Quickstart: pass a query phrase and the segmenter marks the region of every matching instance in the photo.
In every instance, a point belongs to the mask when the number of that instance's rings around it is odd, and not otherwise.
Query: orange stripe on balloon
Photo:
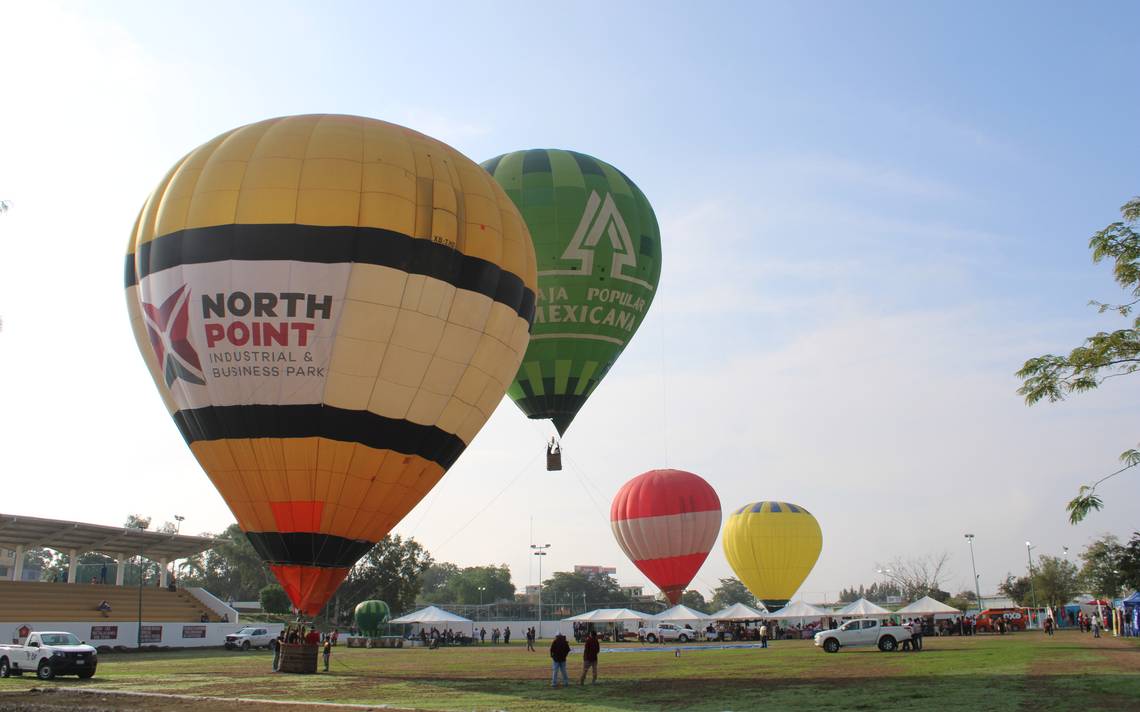
[[[278,531],[282,533],[297,532],[310,533],[319,531],[325,502],[317,501],[279,501],[277,502],[269,502]]]
[[[350,568],[333,568],[290,565],[269,565],[297,610],[309,616],[316,616],[347,575]]]

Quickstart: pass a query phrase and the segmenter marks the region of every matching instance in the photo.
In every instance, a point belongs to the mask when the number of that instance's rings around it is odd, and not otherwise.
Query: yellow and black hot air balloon
[[[170,170],[144,205],[131,236],[126,267],[127,302],[136,339],[160,393],[184,438],[260,555],[268,562],[299,611],[316,615],[356,560],[408,513],[454,463],[502,399],[527,348],[535,301],[535,253],[526,227],[512,201],[484,170],[449,146],[417,132],[385,122],[353,116],[309,115],[266,120],[230,131],[193,150]]]
[[[722,540],[726,557],[735,573],[754,595],[770,608],[774,609],[787,603],[814,567],[822,548],[822,532],[816,519],[803,507],[786,502],[762,501],[740,507],[730,515],[723,529]]]

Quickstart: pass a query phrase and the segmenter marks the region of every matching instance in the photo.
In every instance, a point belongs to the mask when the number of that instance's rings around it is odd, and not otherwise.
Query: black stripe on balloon
[[[373,542],[350,539],[333,535],[314,533],[246,532],[247,537],[253,547],[262,559],[270,564],[283,565],[294,565],[333,568],[349,568],[373,547]]]
[[[187,443],[225,439],[321,437],[341,442],[356,442],[375,449],[386,449],[406,455],[414,455],[438,464],[445,470],[452,466],[466,446],[459,437],[433,426],[421,425],[406,420],[389,418],[365,411],[350,410],[317,404],[303,405],[261,405],[211,406],[177,411],[172,417]]]
[[[535,296],[519,277],[486,260],[466,255],[451,247],[382,228],[346,226],[317,226],[294,224],[230,224],[180,230],[137,245],[137,279],[176,266],[234,260],[252,261],[289,260],[326,264],[361,263],[384,266],[441,280],[461,289],[477,292],[511,308],[529,323],[533,323]],[[128,284],[134,269],[132,265],[128,270]]]
[[[134,253],[131,253],[126,256],[125,270],[124,275],[125,288],[129,288],[137,284],[137,280],[135,262],[135,257]]]

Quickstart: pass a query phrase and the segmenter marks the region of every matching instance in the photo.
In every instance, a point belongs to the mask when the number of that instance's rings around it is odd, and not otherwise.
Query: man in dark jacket
[[[571,649],[567,640],[560,631],[555,637],[550,647],[550,654],[552,661],[552,678],[551,687],[558,687],[558,676],[561,674],[564,687],[568,685],[568,676],[567,672],[566,661]]]
[[[586,640],[584,646],[583,657],[584,665],[580,681],[580,685],[584,685],[587,672],[592,670],[592,675],[591,684],[596,684],[597,674],[597,664],[600,645],[595,632],[591,631]]]

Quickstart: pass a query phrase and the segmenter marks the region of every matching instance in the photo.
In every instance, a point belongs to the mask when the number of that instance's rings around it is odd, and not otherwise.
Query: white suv
[[[690,628],[679,627],[673,624],[667,623],[660,623],[653,627],[644,627],[639,629],[639,637],[643,637],[647,641],[651,643],[655,643],[659,641],[671,641],[675,640],[682,643],[688,642],[697,638],[696,631]]]
[[[224,644],[226,649],[240,649],[244,651],[252,648],[261,647],[269,648],[275,637],[267,628],[259,627],[246,627],[226,636]]]

